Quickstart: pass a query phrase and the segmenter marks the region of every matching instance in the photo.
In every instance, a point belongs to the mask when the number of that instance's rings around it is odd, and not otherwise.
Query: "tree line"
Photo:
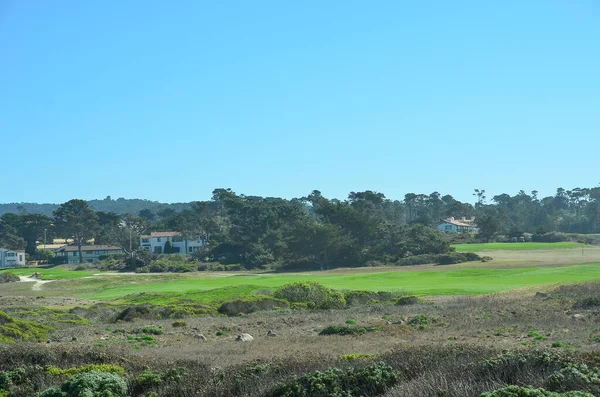
[[[0,218],[0,247],[26,250],[29,255],[36,255],[36,242],[62,237],[71,239],[79,248],[92,238],[96,244],[119,245],[128,255],[133,255],[139,245],[139,236],[150,231],[178,231],[185,240],[200,237],[207,243],[197,254],[201,259],[241,264],[250,269],[272,265],[305,267],[312,265],[322,268],[341,266],[362,266],[371,262],[390,262],[413,255],[446,253],[450,250],[448,240],[434,228],[442,220],[449,217],[475,217],[481,240],[491,240],[500,235],[519,235],[526,233],[566,232],[571,233],[600,233],[600,187],[568,190],[559,188],[554,196],[539,198],[537,192],[497,195],[488,200],[484,189],[474,189],[475,204],[460,202],[449,195],[408,193],[403,200],[390,200],[382,193],[370,191],[351,192],[345,200],[329,199],[316,190],[305,197],[290,199],[240,195],[229,189],[214,189],[211,200],[190,203],[178,210],[161,208],[157,213],[145,207],[136,214],[118,214],[112,211],[96,211],[84,200],[71,200],[58,206],[50,216],[26,211],[3,214]]]

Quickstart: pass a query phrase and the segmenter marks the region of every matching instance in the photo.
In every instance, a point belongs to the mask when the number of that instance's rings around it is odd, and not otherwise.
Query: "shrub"
[[[285,308],[289,308],[289,303],[285,300],[266,296],[262,296],[250,296],[223,303],[218,309],[219,313],[225,314],[229,316],[233,316],[261,311]]]
[[[303,303],[312,309],[337,309],[345,307],[346,303],[345,299],[342,293],[328,288],[316,282],[297,282],[284,285],[274,292],[273,296],[279,299],[283,299],[291,303]]]
[[[49,366],[45,368],[45,371],[52,375],[56,376],[63,375],[70,375],[70,376],[86,372],[101,372],[119,374],[123,374],[125,371],[123,367],[117,365],[111,364],[90,364],[77,367],[63,369],[53,366]]]
[[[14,273],[8,272],[3,272],[5,273],[0,273],[0,283],[17,282],[20,280],[19,276],[15,275]]]
[[[367,331],[364,327],[359,327],[341,326],[331,325],[322,330],[318,335],[358,335],[366,333]]]
[[[597,369],[593,368],[593,370],[584,364],[577,364],[569,363],[563,368],[553,374],[549,379],[546,386],[550,389],[556,391],[564,391],[568,390],[581,389],[593,392],[596,394],[600,392],[600,374]]]
[[[423,302],[422,299],[421,299],[416,296],[406,296],[398,299],[396,302],[397,305],[407,305],[418,304]]]
[[[417,314],[411,318],[408,324],[413,326],[420,325],[427,325],[434,324],[439,322],[439,318],[431,316],[427,316],[422,314]]]
[[[160,335],[164,332],[162,327],[157,325],[147,325],[140,327],[137,331],[137,333],[142,333],[154,335]]]
[[[187,322],[182,320],[179,320],[172,323],[172,327],[185,327],[187,326]]]
[[[356,360],[367,359],[371,359],[375,356],[372,354],[345,354],[347,355],[342,355],[338,358],[341,360]]]
[[[124,379],[117,375],[112,373],[91,371],[77,374],[61,385],[60,389],[56,388],[50,388],[43,392],[39,397],[86,397],[90,396],[113,397],[125,397],[127,390],[127,385]]]
[[[501,389],[491,392],[481,394],[481,397],[593,397],[593,395],[588,393],[577,391],[567,392],[562,394],[553,392],[540,388],[539,389],[533,388],[514,386],[508,386]]]
[[[175,382],[180,380],[181,376],[177,368],[172,368],[165,372],[147,370],[143,371],[137,378],[137,382],[142,386],[145,387],[161,385],[161,384],[169,382]]]
[[[48,333],[53,328],[42,325],[36,322],[16,319],[8,315],[4,312],[0,310],[0,343],[14,343],[18,340],[29,341],[40,341],[47,339]]]
[[[304,397],[308,396],[323,397],[345,397],[376,396],[384,393],[388,387],[394,386],[398,379],[398,374],[390,367],[383,363],[378,363],[359,369],[351,368],[345,371],[337,368],[330,368],[323,372],[319,371],[303,375],[291,382],[280,386],[267,396],[271,397]]]
[[[569,241],[570,239],[568,235],[564,233],[558,232],[548,232],[550,233],[534,234],[532,237],[532,241],[537,242],[560,242]]]
[[[309,308],[307,304],[306,303],[298,302],[294,302],[296,303],[292,303],[290,307],[294,310],[308,310]]]
[[[475,253],[471,252],[457,253],[459,252],[450,252],[445,254],[429,254],[409,256],[396,261],[396,265],[401,266],[409,266],[429,264],[435,264],[446,265],[472,261],[479,261],[484,259]],[[487,257],[486,261],[492,258]]]
[[[344,295],[347,305],[365,305],[383,303],[388,303],[393,302],[397,295],[393,293],[384,291],[375,292],[373,291],[362,291],[347,291]]]

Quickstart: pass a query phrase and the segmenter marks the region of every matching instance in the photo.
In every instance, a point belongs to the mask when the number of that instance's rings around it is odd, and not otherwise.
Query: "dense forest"
[[[25,248],[30,255],[36,254],[36,241],[58,237],[72,238],[80,245],[92,237],[99,244],[119,245],[132,256],[139,241],[139,235],[153,231],[178,231],[186,238],[201,236],[207,243],[204,250],[198,253],[203,259],[229,264],[237,263],[249,268],[263,267],[271,265],[308,267],[310,263],[319,267],[358,266],[378,262],[388,263],[414,255],[447,253],[450,249],[448,239],[434,227],[446,217],[474,217],[479,229],[478,235],[469,238],[485,241],[528,233],[543,234],[553,232],[578,233],[600,233],[600,187],[567,190],[559,188],[554,196],[539,198],[536,191],[529,193],[521,191],[515,195],[501,194],[488,199],[484,190],[474,189],[474,205],[456,200],[451,195],[407,193],[403,200],[390,200],[382,193],[370,191],[351,192],[345,200],[329,199],[316,190],[303,198],[288,199],[239,195],[229,189],[215,189],[211,200],[168,205],[142,200],[108,199],[89,202],[74,200],[56,206],[50,215],[30,211],[24,206],[17,211],[3,214],[0,218],[0,247]]]

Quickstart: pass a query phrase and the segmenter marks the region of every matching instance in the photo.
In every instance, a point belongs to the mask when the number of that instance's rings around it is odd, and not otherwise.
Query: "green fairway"
[[[403,272],[372,272],[345,274],[325,274],[313,273],[245,275],[236,275],[217,277],[207,277],[203,276],[163,282],[153,282],[141,284],[124,284],[101,289],[97,292],[81,296],[85,298],[104,300],[120,298],[130,294],[145,293],[186,294],[185,299],[204,301],[247,295],[258,290],[272,290],[286,283],[305,280],[317,281],[331,288],[353,290],[377,290],[400,291],[422,295],[475,295],[502,291],[531,286],[560,282],[573,282],[600,279],[600,264],[588,264],[563,267],[540,267],[509,269],[488,269],[482,268],[439,271]],[[165,301],[169,297],[148,295],[139,299],[143,301]]]
[[[531,242],[519,242],[517,243],[489,243],[467,244],[460,244],[454,245],[457,252],[477,252],[497,250],[521,251],[534,250],[544,250],[565,249],[569,249],[581,247],[582,244],[574,242],[561,242],[553,243]]]
[[[0,270],[0,272],[10,272],[16,275],[21,276],[31,276],[33,273],[38,272],[42,274],[42,279],[45,280],[73,279],[92,276],[94,274],[98,273],[98,271],[76,271],[64,269],[65,268],[56,267],[54,268],[20,268]]]

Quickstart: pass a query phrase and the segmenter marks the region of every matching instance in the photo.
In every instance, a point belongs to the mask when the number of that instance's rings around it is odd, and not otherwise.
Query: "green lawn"
[[[87,277],[92,275],[98,273],[98,271],[78,271],[68,270],[63,268],[57,267],[52,268],[22,268],[8,269],[0,270],[0,272],[10,272],[19,276],[31,276],[33,273],[38,272],[42,274],[42,279],[45,280],[73,279]]]
[[[454,245],[457,252],[477,252],[497,250],[521,251],[534,250],[543,250],[566,249],[581,247],[582,244],[574,242],[540,243],[542,242],[519,242],[517,243],[489,243],[467,244],[460,244]]]
[[[206,301],[246,295],[258,290],[274,289],[286,283],[304,280],[317,281],[331,288],[354,290],[377,290],[400,291],[422,295],[477,295],[557,282],[575,282],[600,279],[600,264],[588,264],[563,267],[540,267],[509,269],[491,269],[482,268],[439,271],[403,272],[381,272],[342,274],[322,274],[316,273],[292,274],[235,275],[220,277],[211,277],[201,276],[163,282],[154,282],[135,284],[127,283],[97,290],[82,297],[90,299],[108,300],[120,298],[130,294],[145,293],[186,294],[178,297],[193,300]],[[166,303],[170,300],[168,296],[130,296],[125,300],[152,301]]]

